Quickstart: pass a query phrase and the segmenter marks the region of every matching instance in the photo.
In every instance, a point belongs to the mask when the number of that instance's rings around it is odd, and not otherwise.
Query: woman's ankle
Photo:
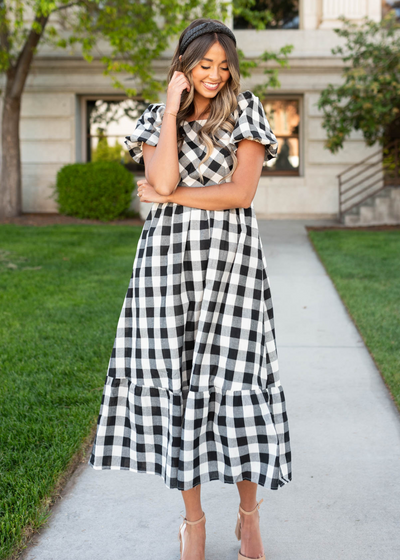
[[[204,513],[201,508],[200,510],[190,511],[190,513],[186,512],[185,515],[186,520],[192,523],[198,521],[200,522],[197,524],[201,524],[200,521],[204,515]]]
[[[241,501],[239,505],[244,511],[249,512],[247,513],[253,512],[257,505],[257,500],[250,502],[243,502]]]

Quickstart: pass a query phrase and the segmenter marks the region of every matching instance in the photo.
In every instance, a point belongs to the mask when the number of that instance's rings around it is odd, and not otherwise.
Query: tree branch
[[[71,7],[83,5],[87,5],[86,4],[85,2],[81,0],[82,1],[71,2],[71,3],[60,6],[54,9],[51,13],[55,13],[56,11],[60,11]]]
[[[6,8],[4,0],[0,0],[0,45],[1,49],[8,53],[9,51],[9,30],[6,21]]]
[[[40,25],[41,29],[40,34],[32,28],[22,49],[15,65],[15,74],[11,91],[11,97],[17,98],[21,96],[23,91],[27,76],[29,72],[35,50],[42,36],[49,17],[49,15],[45,16],[44,15],[35,17],[34,23]]]

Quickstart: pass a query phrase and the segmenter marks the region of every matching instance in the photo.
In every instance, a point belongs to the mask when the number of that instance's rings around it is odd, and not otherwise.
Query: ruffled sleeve
[[[238,95],[238,116],[235,127],[232,133],[231,141],[234,145],[244,139],[248,139],[262,143],[265,147],[264,166],[268,160],[277,157],[277,151],[278,145],[277,140],[271,129],[265,114],[264,108],[259,98],[249,90]]]
[[[137,122],[136,128],[130,136],[126,136],[124,142],[128,149],[133,160],[140,164],[144,165],[143,150],[143,142],[155,147],[158,142],[165,106],[162,102],[157,104],[150,104],[141,115]]]

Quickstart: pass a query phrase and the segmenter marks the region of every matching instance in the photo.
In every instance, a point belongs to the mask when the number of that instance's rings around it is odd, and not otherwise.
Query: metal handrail
[[[399,187],[399,153],[400,141],[396,139],[383,147],[378,151],[351,166],[337,175],[339,186],[338,190],[339,198],[339,202],[338,217],[341,222],[343,214],[359,204],[382,190],[387,186],[385,181],[387,177],[385,174],[386,167],[383,161],[383,151],[394,149],[394,181],[393,186]],[[353,179],[359,179],[361,175],[373,167],[377,167],[375,171],[354,184],[348,185]],[[345,175],[359,167],[357,172],[348,177],[344,178]],[[349,206],[346,206],[348,202],[357,197],[361,197]],[[348,192],[358,188],[350,197],[344,197]],[[376,162],[371,163],[371,159],[378,155],[381,156]],[[370,184],[369,180],[374,178],[378,174],[382,175]],[[372,191],[374,192],[368,192],[374,185],[380,185]]]
[[[343,195],[352,190],[358,186],[364,183],[369,179],[375,176],[377,172],[374,172],[363,179],[362,179],[356,183],[344,190],[342,189],[342,195]],[[353,177],[353,178],[357,177],[364,172],[359,172],[361,173],[357,175]],[[343,187],[344,183],[342,183],[342,187]]]
[[[365,186],[362,190],[362,191],[357,192],[348,197],[346,200],[343,200],[343,203],[347,203],[350,199],[351,200],[357,196],[368,191],[369,189],[379,183],[379,182],[383,179],[379,178],[374,182]],[[374,193],[375,195],[375,191],[368,195],[368,197],[373,195]],[[357,200],[358,201],[354,204],[357,204],[361,201]]]
[[[376,155],[381,155],[382,153],[382,149],[380,149],[380,150],[371,155],[366,157],[366,158],[355,164],[354,164],[336,176],[339,177],[343,175],[351,170],[356,167],[368,161],[373,157]],[[394,142],[392,142],[386,147],[390,147]]]
[[[353,175],[345,180],[341,182],[342,185],[359,176],[370,168],[375,166],[383,160],[379,159],[378,161],[373,163],[367,164],[365,164],[361,170],[357,172]],[[343,171],[338,177],[348,172],[350,169]],[[353,168],[356,166],[360,165],[361,161],[359,164],[355,164],[355,166],[354,165],[350,168]],[[375,153],[372,157],[367,159],[370,159],[376,155]],[[380,157],[382,154],[382,152],[380,152]]]

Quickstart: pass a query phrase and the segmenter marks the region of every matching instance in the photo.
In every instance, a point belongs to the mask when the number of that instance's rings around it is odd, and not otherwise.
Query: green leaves
[[[287,58],[292,51],[294,47],[293,45],[287,45],[280,48],[279,52],[266,51],[261,55],[260,59],[267,62],[269,61],[273,61],[281,67],[287,67],[289,66]],[[264,74],[267,74],[269,77],[268,81],[263,84],[257,85],[253,88],[254,94],[260,97],[265,96],[265,90],[271,88],[279,88],[281,84],[278,78],[278,68],[264,68]]]
[[[169,48],[173,45],[189,21],[201,15],[227,21],[231,5],[229,2],[194,0],[161,0],[156,3],[131,0],[27,0],[11,0],[7,2],[0,0],[0,72],[5,72],[12,65],[17,64],[18,56],[32,30],[41,35],[43,29],[37,18],[50,16],[40,42],[59,48],[70,48],[74,54],[80,53],[88,63],[99,57],[104,65],[104,73],[110,76],[113,85],[131,95],[141,94],[149,101],[158,101],[158,94],[166,88],[166,80],[156,78],[154,74],[153,61],[158,59]],[[235,0],[232,6],[233,15],[243,15],[255,29],[264,29],[274,16],[267,10],[254,12],[254,0]],[[257,67],[260,62],[272,62],[281,67],[287,66],[287,57],[293,47],[289,44],[276,53],[265,51],[258,60],[246,60],[243,52],[239,50],[240,69],[243,77],[250,77],[251,69]],[[279,87],[278,69],[268,67],[264,71],[269,80],[258,88],[264,94],[267,87]],[[37,17],[32,23],[31,13]]]
[[[362,26],[358,27],[342,16],[343,28],[335,30],[338,35],[346,39],[346,45],[333,48],[331,54],[339,54],[346,64],[343,73],[344,83],[339,86],[328,85],[321,93],[317,106],[324,114],[323,127],[327,132],[326,146],[333,154],[343,147],[343,143],[353,129],[361,131],[367,144],[372,145],[377,142],[383,144],[387,141],[389,127],[400,125],[399,113],[400,103],[400,43],[399,26],[393,13],[389,13],[380,23],[365,18]]]
[[[60,213],[81,218],[99,219],[105,221],[116,219],[129,208],[135,186],[133,175],[119,163],[112,161],[95,161],[97,162],[69,164],[58,170],[55,191]]]
[[[272,14],[269,10],[255,11],[251,9],[255,7],[255,0],[233,0],[232,7],[232,15],[241,17],[252,26],[255,30],[262,30],[274,19]]]

